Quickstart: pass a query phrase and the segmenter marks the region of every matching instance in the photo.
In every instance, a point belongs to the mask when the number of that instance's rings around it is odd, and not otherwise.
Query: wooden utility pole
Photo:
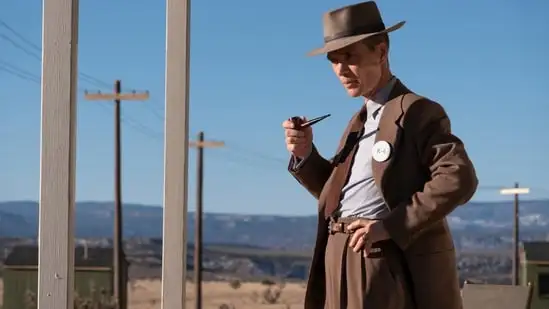
[[[506,195],[514,195],[513,225],[513,246],[512,269],[512,285],[519,285],[520,254],[519,245],[520,241],[519,236],[520,215],[519,208],[519,194],[528,194],[530,190],[529,188],[520,188],[518,182],[514,184],[514,188],[502,189],[499,194]]]
[[[519,222],[520,218],[519,207],[519,194],[515,192],[514,197],[514,212],[513,231],[513,285],[519,285],[519,270],[520,264],[519,249]],[[514,187],[519,188],[518,181]]]
[[[204,141],[204,132],[199,132],[197,142],[190,142],[190,146],[197,148],[197,195],[196,200],[197,202],[195,214],[195,242],[194,265],[195,293],[196,303],[195,309],[202,309],[202,251],[203,243],[202,238],[203,230],[202,226],[203,216],[203,174],[204,168],[203,164],[204,162],[203,158],[204,148],[223,147],[225,143],[214,141]]]
[[[121,170],[121,123],[120,104],[122,100],[128,101],[131,100],[147,100],[149,96],[148,92],[140,93],[133,92],[131,93],[121,93],[121,80],[116,80],[114,84],[114,93],[105,94],[99,92],[91,94],[85,91],[85,99],[97,101],[100,100],[114,100],[115,155],[114,174],[114,217],[113,240],[113,293],[117,303],[117,309],[126,309],[127,305],[127,281],[125,277],[124,267],[123,244],[123,235],[122,230],[123,226],[122,213]]]

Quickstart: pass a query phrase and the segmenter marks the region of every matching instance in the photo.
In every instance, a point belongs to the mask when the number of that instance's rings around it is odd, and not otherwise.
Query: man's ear
[[[380,62],[381,63],[385,62],[388,58],[388,47],[386,43],[379,43],[377,47],[377,51],[379,56],[378,58]]]

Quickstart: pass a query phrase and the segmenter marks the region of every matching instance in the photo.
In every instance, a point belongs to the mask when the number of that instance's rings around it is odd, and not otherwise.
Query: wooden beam
[[[186,294],[187,237],[186,233],[188,183],[188,162],[189,140],[188,136],[189,122],[189,86],[190,0],[166,0],[166,44],[165,81],[166,85],[165,110],[164,175],[163,247],[162,268],[162,309],[185,309]]]
[[[136,100],[141,100],[143,101],[149,99],[149,94],[150,93],[147,92],[143,93],[124,93],[120,94],[108,93],[85,93],[85,99],[88,100],[106,100],[104,101],[113,100],[119,100],[123,101]]]
[[[78,0],[43,0],[42,96],[40,173],[39,224],[39,258],[37,308],[42,309],[73,309],[74,267],[74,225],[76,142],[77,70],[78,22]]]
[[[189,146],[194,148],[198,147],[203,148],[217,148],[224,147],[225,143],[222,141],[190,141],[189,144]]]

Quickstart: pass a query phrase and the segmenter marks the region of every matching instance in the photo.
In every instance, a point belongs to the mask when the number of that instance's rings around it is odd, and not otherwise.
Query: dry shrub
[[[261,281],[261,284],[267,286],[273,286],[277,283],[276,282],[270,279],[266,278]]]
[[[239,289],[241,287],[241,283],[240,280],[236,279],[235,280],[231,280],[229,283],[230,287],[234,289]]]
[[[271,285],[262,292],[262,298],[264,303],[269,304],[274,304],[278,303],[279,300],[286,285],[282,282],[275,286]]]

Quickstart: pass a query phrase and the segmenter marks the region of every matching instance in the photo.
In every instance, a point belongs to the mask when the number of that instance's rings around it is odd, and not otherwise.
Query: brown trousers
[[[326,299],[324,309],[415,309],[409,277],[404,261],[403,255],[399,248],[391,241],[386,241],[374,244],[373,248],[380,248],[378,252],[365,257],[363,252],[354,252],[348,245],[351,235],[340,232],[331,232],[327,244],[325,256],[326,286]],[[353,219],[341,218],[337,223],[348,224]]]

